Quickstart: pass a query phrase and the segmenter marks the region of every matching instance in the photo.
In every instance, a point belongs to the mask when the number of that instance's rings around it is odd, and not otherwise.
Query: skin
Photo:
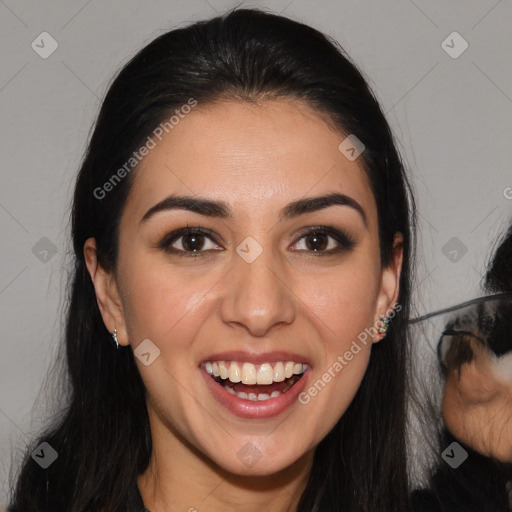
[[[460,373],[454,369],[448,373],[446,380],[442,408],[443,418],[447,427],[455,437],[483,455],[494,458],[502,462],[512,462],[512,378],[505,379],[505,372],[500,371],[498,360],[492,352],[480,343],[468,338],[474,356],[473,360],[461,366]],[[508,370],[510,373],[510,360],[512,356],[508,355]]]
[[[306,405],[296,403],[279,416],[261,421],[238,418],[213,399],[199,372],[199,364],[207,355],[226,350],[256,351],[290,350],[312,361],[312,384],[348,349],[359,333],[377,322],[397,301],[402,260],[401,236],[397,233],[391,265],[381,268],[376,205],[365,174],[357,161],[349,161],[337,148],[346,135],[334,130],[322,116],[300,101],[271,100],[258,104],[235,102],[197,106],[146,156],[138,171],[120,223],[120,251],[116,276],[97,265],[94,238],[87,240],[83,250],[105,325],[110,332],[117,327],[118,343],[136,348],[147,337],[160,349],[160,356],[148,367],[135,358],[148,392],[147,402],[153,442],[151,465],[137,482],[146,506],[154,512],[173,510],[250,511],[294,511],[306,485],[316,445],[327,435],[350,404],[366,371],[372,345],[385,335],[378,334]],[[147,210],[171,193],[193,195],[224,201],[234,210],[232,219],[219,219],[184,210],[162,211],[141,225],[140,221]],[[218,239],[204,238],[205,257],[179,257],[156,247],[166,234],[188,225],[210,229]],[[335,192],[343,193],[355,199],[365,210],[368,226],[354,208],[337,205],[278,222],[278,213],[289,201]],[[307,246],[311,238],[301,238],[307,227],[329,224],[355,238],[355,248],[321,256]],[[262,246],[263,253],[250,265],[237,254],[236,247],[249,235]],[[249,467],[236,453],[249,442],[259,450],[262,458]],[[338,246],[336,239],[325,237],[325,252]],[[177,250],[186,249],[181,238],[172,243]]]

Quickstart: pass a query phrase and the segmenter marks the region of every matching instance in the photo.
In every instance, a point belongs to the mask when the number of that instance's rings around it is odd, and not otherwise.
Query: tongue
[[[295,376],[291,376],[293,377],[288,378],[281,382],[275,382],[271,384],[265,385],[248,385],[241,382],[237,383],[232,383],[228,380],[229,381],[223,381],[223,384],[232,387],[235,392],[256,393],[254,394],[265,393],[270,394],[274,391],[278,391],[282,392],[291,383]]]

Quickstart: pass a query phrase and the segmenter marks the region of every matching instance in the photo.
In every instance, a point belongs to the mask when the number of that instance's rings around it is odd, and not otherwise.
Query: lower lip
[[[240,398],[230,393],[221,385],[216,382],[206,371],[204,367],[200,369],[210,390],[219,403],[236,415],[243,418],[254,419],[262,419],[274,417],[280,414],[297,401],[298,396],[306,386],[310,372],[309,366],[301,379],[297,382],[287,391],[274,398],[270,398],[264,401],[253,401]]]

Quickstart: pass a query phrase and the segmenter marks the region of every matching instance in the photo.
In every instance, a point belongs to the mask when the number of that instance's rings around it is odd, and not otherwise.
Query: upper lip
[[[204,363],[208,361],[237,361],[248,362],[254,364],[259,364],[283,361],[282,362],[292,361],[296,363],[305,363],[311,366],[309,359],[299,354],[285,351],[274,351],[262,353],[239,351],[225,351],[212,354],[204,358],[201,363]]]

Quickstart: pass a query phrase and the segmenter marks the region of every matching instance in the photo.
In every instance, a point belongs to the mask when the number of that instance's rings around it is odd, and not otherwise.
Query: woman
[[[11,511],[212,510],[333,511],[408,511],[405,429],[406,321],[409,312],[415,209],[407,178],[385,117],[363,77],[338,46],[316,30],[280,16],[244,9],[164,34],[140,51],[121,71],[106,94],[76,185],[72,214],[72,237],[76,262],[72,279],[65,341],[70,390],[69,406],[27,454],[12,499]],[[45,441],[59,456],[43,470],[30,454]]]

